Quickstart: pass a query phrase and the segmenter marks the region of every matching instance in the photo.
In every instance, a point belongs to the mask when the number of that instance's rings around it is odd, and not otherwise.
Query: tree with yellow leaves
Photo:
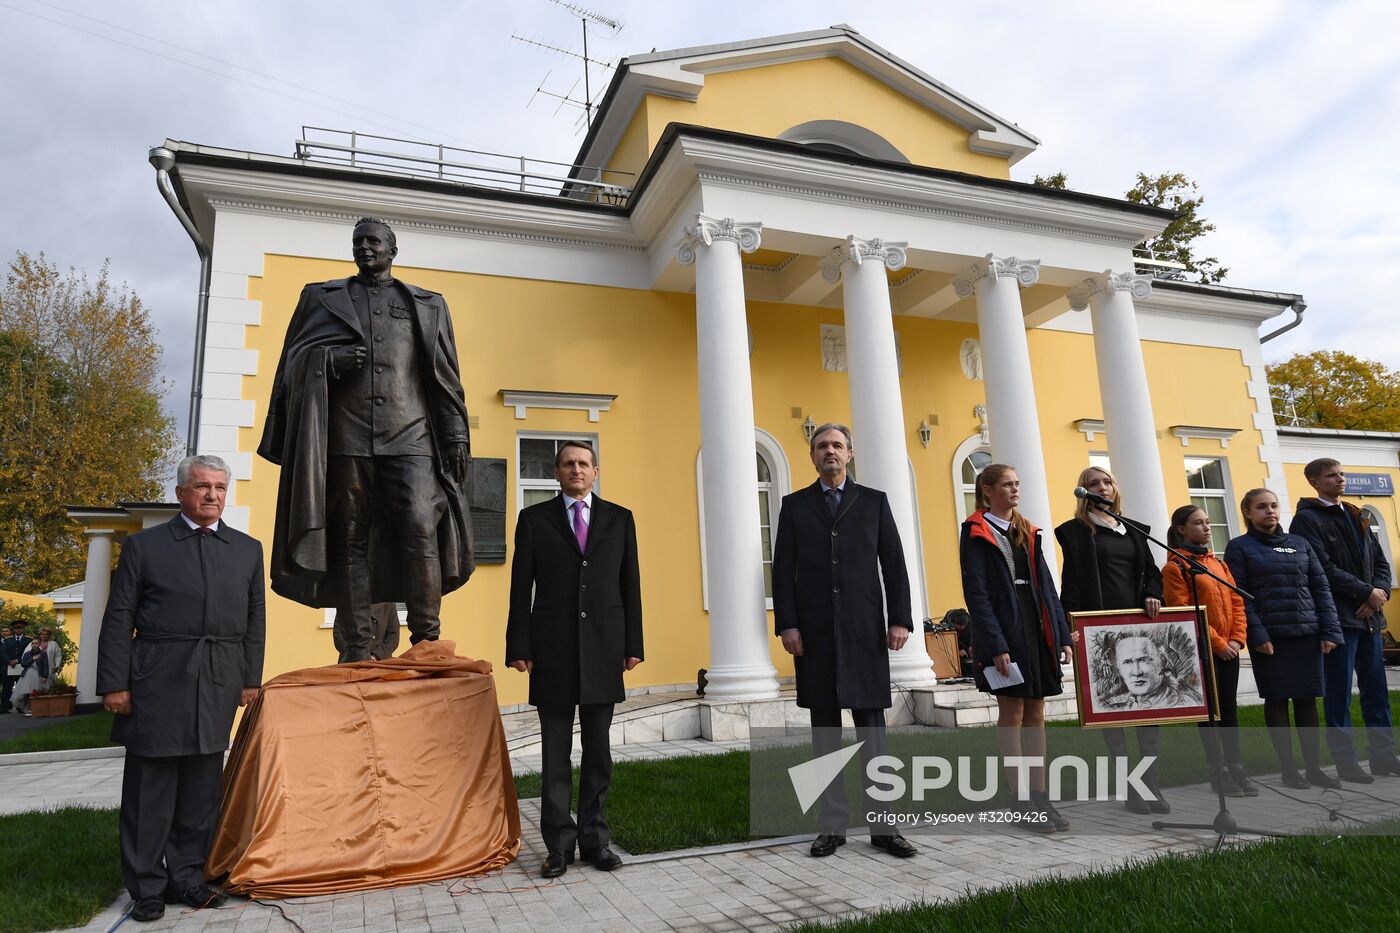
[[[1296,354],[1287,360],[1267,367],[1276,419],[1280,424],[1355,430],[1400,431],[1400,375],[1380,362],[1362,359],[1346,352],[1321,350],[1306,354]]]
[[[68,504],[96,505],[158,499],[175,457],[174,421],[160,408],[166,387],[159,374],[161,351],[155,330],[140,299],[125,287],[113,288],[105,263],[94,282],[78,270],[61,271],[44,257],[18,252],[0,289],[0,588],[39,593],[82,578],[86,553],[80,528],[65,517]]]

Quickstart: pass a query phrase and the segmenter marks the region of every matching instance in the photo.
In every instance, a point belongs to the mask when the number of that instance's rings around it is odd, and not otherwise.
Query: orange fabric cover
[[[481,873],[502,867],[518,856],[521,833],[513,780],[489,662],[455,657],[453,641],[421,642],[396,658],[293,671],[271,680],[243,716],[224,775],[222,809],[205,875],[213,879],[228,874],[228,891],[262,897],[307,896],[390,887]]]

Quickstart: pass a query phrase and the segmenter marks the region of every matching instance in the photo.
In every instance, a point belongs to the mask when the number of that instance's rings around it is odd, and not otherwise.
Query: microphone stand
[[[1209,671],[1211,696],[1207,698],[1207,706],[1210,740],[1213,744],[1217,771],[1215,777],[1218,812],[1211,824],[1152,821],[1152,828],[1159,830],[1185,829],[1213,831],[1217,837],[1212,852],[1218,852],[1227,836],[1243,833],[1256,836],[1281,837],[1288,834],[1240,827],[1228,809],[1224,792],[1224,777],[1226,766],[1217,724],[1218,687],[1213,655],[1210,649],[1209,628],[1199,599],[1197,577],[1207,575],[1248,602],[1255,598],[1235,584],[1216,574],[1190,554],[1159,540],[1103,503],[1088,498],[1088,506],[1109,516],[1142,538],[1163,548],[1167,553],[1180,559],[1187,567],[1196,625],[1198,652],[1204,670]]]

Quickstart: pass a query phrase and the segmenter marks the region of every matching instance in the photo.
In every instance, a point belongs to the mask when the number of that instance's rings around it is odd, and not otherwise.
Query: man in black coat
[[[596,452],[584,442],[566,441],[556,451],[555,473],[562,495],[520,511],[514,541],[505,663],[530,675],[529,703],[537,707],[541,726],[542,768],[541,832],[548,853],[541,871],[543,878],[559,877],[573,860],[576,842],[583,859],[607,872],[623,864],[609,846],[606,802],[612,767],[608,737],[615,704],[625,699],[623,676],[643,660],[642,610],[635,522],[630,511],[591,493],[599,475]],[[582,751],[577,824],[570,813],[572,783],[570,762],[575,707],[578,713]]]
[[[809,453],[821,478],[810,486],[783,498],[773,556],[773,599],[776,629],[785,649],[795,657],[797,705],[810,710],[814,750],[819,757],[835,750],[838,743],[842,709],[849,709],[861,740],[862,769],[884,748],[884,710],[891,706],[889,651],[903,647],[913,629],[910,588],[900,539],[885,492],[851,482],[846,471],[852,456],[851,430],[840,424],[824,424],[813,435]],[[822,797],[819,834],[811,846],[812,856],[828,856],[844,843],[849,811],[841,781],[834,781]],[[871,821],[871,844],[898,857],[911,857],[917,849],[886,824]],[[878,812],[879,808],[866,800],[867,811]]]
[[[264,579],[262,546],[258,541],[220,522],[229,482],[229,468],[219,457],[186,457],[177,470],[176,496],[182,510],[172,521],[132,535],[124,541],[99,635],[96,690],[115,717],[112,738],[126,747],[120,818],[120,852],[124,882],[134,902],[132,917],[143,922],[163,917],[165,903],[181,902],[193,908],[218,907],[225,895],[204,883],[203,869],[218,814],[222,768],[236,708],[253,700],[261,683],[264,645]]]
[[[1305,465],[1305,476],[1318,495],[1314,498],[1300,498],[1289,531],[1307,540],[1326,571],[1345,644],[1324,656],[1324,706],[1328,745],[1341,780],[1362,784],[1374,781],[1359,765],[1351,725],[1350,707],[1353,675],[1359,689],[1363,720],[1366,726],[1371,774],[1400,776],[1391,722],[1381,634],[1387,624],[1383,611],[1391,590],[1391,569],[1371,531],[1368,517],[1355,505],[1340,501],[1346,486],[1344,469],[1336,459],[1318,458]]]

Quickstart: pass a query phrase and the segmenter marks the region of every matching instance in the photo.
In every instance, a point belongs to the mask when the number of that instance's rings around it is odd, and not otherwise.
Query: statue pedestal
[[[422,883],[492,871],[513,861],[520,849],[519,813],[490,664],[453,656],[453,642],[422,642],[398,658],[294,671],[270,681],[243,717],[225,773],[221,814],[206,872],[211,879],[227,876],[227,891],[257,897],[309,896]]]

